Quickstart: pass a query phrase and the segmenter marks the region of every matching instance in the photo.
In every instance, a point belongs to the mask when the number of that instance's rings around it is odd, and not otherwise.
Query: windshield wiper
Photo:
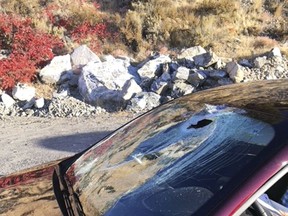
[[[53,179],[53,186],[55,195],[58,203],[63,215],[66,216],[85,216],[85,214],[83,211],[82,206],[78,197],[69,183],[65,180],[61,171],[61,166],[57,165],[54,172]]]

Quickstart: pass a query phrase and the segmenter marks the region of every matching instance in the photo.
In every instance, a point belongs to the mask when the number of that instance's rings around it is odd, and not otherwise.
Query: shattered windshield
[[[114,216],[135,215],[139,216],[144,215],[184,216],[193,214],[218,192],[222,190],[230,180],[234,176],[255,157],[273,139],[275,132],[271,125],[249,115],[245,110],[223,106],[202,105],[178,101],[178,103],[169,103],[154,110],[123,127],[113,134],[93,147],[83,155],[67,170],[65,178],[78,196],[86,215],[101,215]]]

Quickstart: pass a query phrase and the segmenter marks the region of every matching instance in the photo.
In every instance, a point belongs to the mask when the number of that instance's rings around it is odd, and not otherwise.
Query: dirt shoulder
[[[136,117],[136,116],[130,113],[119,113],[117,114],[103,114],[87,118],[64,118],[54,119],[30,117],[31,118],[21,117],[8,118],[0,121],[0,144],[1,148],[0,155],[0,163],[2,166],[0,170],[0,175],[4,175],[47,162],[70,156],[87,148],[92,145],[105,136],[127,122]]]

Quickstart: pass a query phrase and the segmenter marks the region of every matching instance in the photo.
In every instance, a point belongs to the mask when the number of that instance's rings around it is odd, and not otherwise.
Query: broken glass
[[[229,181],[254,158],[258,155],[261,150],[270,143],[275,134],[273,127],[268,123],[252,117],[248,111],[241,109],[224,106],[201,105],[190,103],[168,103],[123,127],[90,149],[83,155],[67,170],[65,178],[78,196],[86,215],[105,215],[109,216],[134,215],[153,215],[176,216],[190,215],[195,212],[217,193],[222,190]]]

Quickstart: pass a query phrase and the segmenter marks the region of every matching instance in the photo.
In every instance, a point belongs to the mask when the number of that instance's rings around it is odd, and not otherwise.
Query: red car
[[[0,178],[0,215],[67,215],[144,216],[148,215],[155,216],[217,215],[221,216],[232,215],[270,215],[258,202],[257,198],[265,192],[272,200],[283,204],[288,184],[288,80],[278,80],[247,83],[221,87],[192,94],[169,102],[152,110],[122,127],[85,151],[65,160],[55,162]]]

